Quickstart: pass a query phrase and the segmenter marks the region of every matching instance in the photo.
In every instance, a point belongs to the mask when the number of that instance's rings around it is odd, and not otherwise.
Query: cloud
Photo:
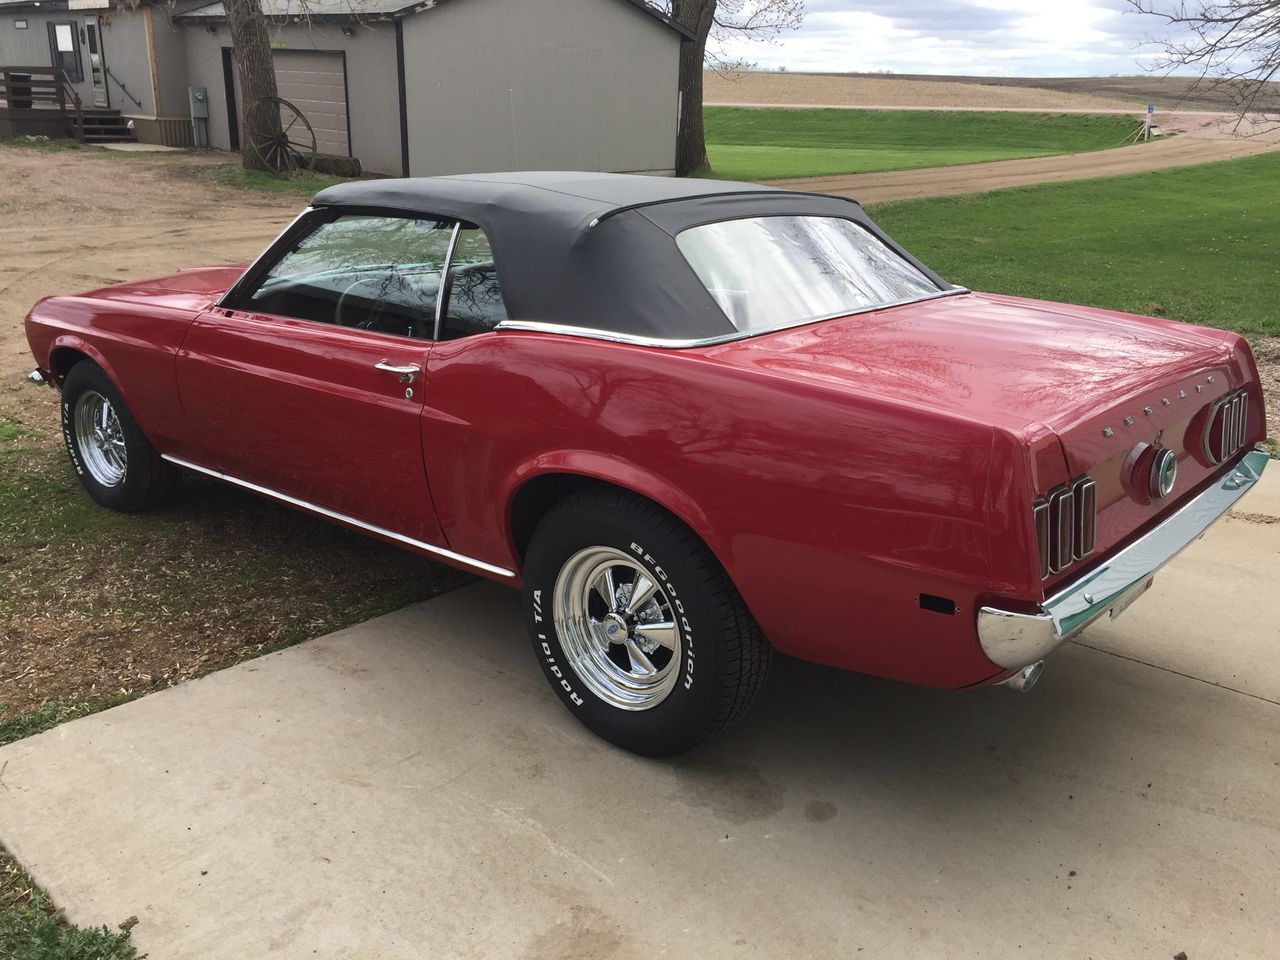
[[[1046,76],[1094,75],[1137,73],[1158,55],[1158,48],[1142,42],[1164,30],[1159,21],[1132,13],[1124,0],[847,0],[808,0],[806,17],[800,29],[786,33],[768,42],[730,41],[726,54],[768,67],[784,66],[793,70],[865,71],[890,70],[901,73]]]

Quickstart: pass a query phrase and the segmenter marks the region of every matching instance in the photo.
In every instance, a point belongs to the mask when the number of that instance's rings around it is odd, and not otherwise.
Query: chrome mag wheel
[[[579,551],[566,562],[557,576],[553,596],[553,614],[558,637],[575,673],[594,694],[612,706],[629,711],[647,710],[665,701],[680,676],[681,634],[669,596],[651,574],[621,550],[597,545]]]
[[[77,398],[74,414],[74,426],[75,438],[83,464],[95,481],[105,487],[116,487],[124,481],[127,468],[127,451],[122,426],[116,411],[108,399],[94,390],[86,390]]]

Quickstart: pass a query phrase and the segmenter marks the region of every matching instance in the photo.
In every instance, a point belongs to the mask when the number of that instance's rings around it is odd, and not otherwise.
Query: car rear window
[[[860,225],[847,219],[809,216],[772,216],[716,222],[686,229],[677,236],[677,244],[689,264],[737,330],[747,333],[780,328],[937,294],[939,286]]]

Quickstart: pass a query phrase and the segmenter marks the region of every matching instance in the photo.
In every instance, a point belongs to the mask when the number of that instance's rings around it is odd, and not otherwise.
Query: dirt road
[[[878,105],[897,107],[949,107],[975,109],[1002,107],[1021,109],[1064,108],[1134,110],[1133,100],[1082,93],[1070,93],[1041,88],[961,83],[920,78],[902,79],[890,76],[746,72],[720,74],[710,71],[704,74],[704,98],[707,103],[736,104],[865,106]]]
[[[1148,103],[1155,103],[1160,111],[1233,110],[1237,102],[1232,88],[1207,83],[1197,84],[1194,78],[1150,74],[1133,77],[1037,78],[782,72],[761,71],[718,73],[709,71],[704,74],[705,99],[708,103],[865,107],[877,105],[905,108],[1015,109],[1019,110],[1074,109],[1091,112],[1107,108],[1141,112]],[[1280,112],[1280,83],[1272,82],[1254,106],[1260,111]]]
[[[982,192],[1017,186],[1129,174],[1238,158],[1276,149],[1278,145],[1265,139],[1220,139],[1189,134],[1147,144],[1102,151],[935,168],[777,180],[769,183],[794,189],[850,196],[866,204],[918,197],[943,196]]]

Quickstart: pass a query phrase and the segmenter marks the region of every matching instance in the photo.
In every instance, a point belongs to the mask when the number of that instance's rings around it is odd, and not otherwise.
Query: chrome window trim
[[[249,490],[259,494],[383,537],[433,555],[489,573],[510,578],[516,576],[514,571],[451,551],[358,519],[291,496],[261,485],[167,454],[161,454],[162,459],[179,466]]]
[[[688,339],[650,337],[565,324],[536,321],[506,320],[496,325],[495,330],[543,333],[665,349],[685,349],[709,346],[751,338],[846,317],[850,317],[937,299],[972,293],[968,288],[954,287],[920,297],[909,298],[850,311],[840,311],[827,315],[744,332],[738,331],[706,338]]]
[[[316,208],[308,206],[291,221],[262,251],[248,266],[215,303],[215,307],[225,309],[231,309],[227,303],[233,294],[237,293],[242,282],[258,268],[274,251],[279,242],[288,234],[306,217],[315,212]]]
[[[432,341],[436,342],[440,341],[440,336],[445,295],[449,285],[449,275],[461,227],[461,220],[455,220],[454,226],[443,265],[437,293]]]

